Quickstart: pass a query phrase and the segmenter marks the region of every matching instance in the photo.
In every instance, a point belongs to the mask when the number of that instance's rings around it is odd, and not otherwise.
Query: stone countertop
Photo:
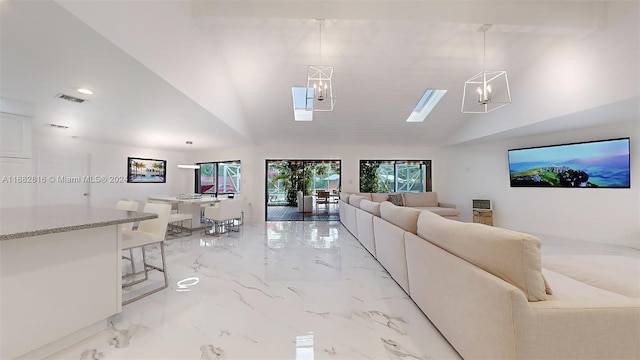
[[[0,241],[64,232],[121,224],[157,218],[157,214],[120,210],[109,208],[90,207],[79,205],[53,205],[49,206],[5,208],[0,209]]]
[[[149,196],[148,198],[149,200],[169,202],[178,203],[201,204],[205,204],[218,202],[222,200],[226,200],[227,199],[213,197],[209,196],[204,196],[201,198],[180,198],[176,196]]]

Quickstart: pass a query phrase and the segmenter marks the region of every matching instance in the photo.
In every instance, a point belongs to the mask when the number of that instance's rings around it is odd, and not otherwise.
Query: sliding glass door
[[[279,160],[266,160],[265,205],[266,220],[339,220],[338,207],[338,195],[340,188],[340,174],[341,162],[337,160],[296,160],[283,159]]]

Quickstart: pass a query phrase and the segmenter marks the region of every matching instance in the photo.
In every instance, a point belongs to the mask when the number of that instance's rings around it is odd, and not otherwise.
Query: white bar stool
[[[154,289],[128,300],[122,302],[125,305],[164,289],[168,287],[168,278],[166,270],[166,264],[164,248],[164,240],[168,224],[171,207],[169,204],[147,203],[142,212],[153,213],[158,214],[158,218],[154,219],[141,221],[136,231],[128,230],[122,232],[122,250],[131,250],[135,248],[141,248],[143,260],[143,270],[123,275],[123,278],[134,277],[144,273],[144,278],[123,285],[123,288],[127,288],[142,282],[148,280],[148,271],[155,270],[163,272],[164,284],[158,288]],[[158,243],[160,246],[161,255],[162,261],[162,267],[158,267],[147,263],[145,250],[145,246]],[[134,263],[133,257],[129,260]]]

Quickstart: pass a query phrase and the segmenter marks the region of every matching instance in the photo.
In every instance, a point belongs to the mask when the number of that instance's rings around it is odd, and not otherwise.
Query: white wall
[[[347,191],[358,191],[359,159],[421,159],[432,160],[433,190],[438,192],[440,200],[455,203],[461,211],[461,221],[471,221],[471,198],[488,198],[494,202],[494,225],[539,235],[606,243],[640,248],[640,192],[639,188],[640,156],[634,156],[638,151],[640,139],[640,122],[634,121],[604,127],[590,128],[573,131],[525,137],[473,145],[463,145],[441,149],[437,148],[399,146],[391,147],[361,146],[270,146],[230,148],[205,151],[193,154],[131,147],[93,142],[65,137],[34,136],[34,162],[40,151],[84,152],[91,155],[91,175],[126,175],[127,156],[167,159],[167,184],[91,184],[91,206],[112,206],[120,198],[146,199],[148,195],[192,193],[194,180],[193,171],[175,167],[179,163],[232,160],[242,160],[242,193],[245,197],[245,214],[248,221],[263,221],[265,198],[265,159],[342,159],[342,190]],[[513,148],[622,137],[631,137],[632,156],[631,189],[573,189],[511,188],[509,184],[507,150]]]
[[[149,158],[167,160],[167,178],[166,183],[108,183],[90,184],[90,206],[114,207],[118,199],[128,198],[146,202],[148,195],[175,195],[179,193],[192,193],[194,177],[192,170],[178,169],[177,164],[187,162],[188,153],[132,147],[88,141],[66,137],[34,136],[34,161],[38,163],[38,155],[43,151],[82,153],[90,154],[90,176],[127,176],[127,157]],[[33,198],[38,199],[38,195]]]
[[[433,190],[437,191],[446,180],[442,175],[445,165],[441,160],[441,150],[437,148],[398,146],[389,147],[371,146],[330,146],[270,145],[268,146],[259,146],[212,150],[198,153],[192,162],[199,162],[233,160],[242,160],[242,173],[241,192],[245,199],[244,204],[245,218],[249,221],[263,221],[265,217],[265,160],[292,159],[321,159],[342,160],[342,191],[357,192],[359,188],[359,160],[372,159],[432,160],[432,168]]]
[[[17,112],[21,110],[7,109],[5,99],[0,98],[0,108],[3,110],[0,113],[0,177],[2,181],[0,183],[0,208],[28,205],[32,205],[35,185],[18,181],[24,177],[33,175],[32,144],[32,128],[31,117],[28,115],[17,115],[5,112],[5,110],[14,110],[16,114],[29,112]]]
[[[640,155],[640,122],[636,120],[631,122],[619,123],[604,127],[597,127],[565,132],[518,138],[476,145],[458,146],[446,149],[447,170],[445,176],[447,180],[441,192],[446,199],[456,203],[461,211],[461,220],[468,221],[472,220],[471,202],[473,198],[491,199],[494,207],[494,225],[502,227],[536,234],[542,237],[549,236],[559,238],[597,242],[640,248]],[[555,188],[510,188],[507,149],[612,138],[631,137],[631,189],[577,189]]]
[[[514,103],[498,111],[477,116],[462,127],[448,140],[448,144],[456,144],[494,134],[614,103],[639,97],[640,91],[638,81],[640,74],[640,26],[638,22],[639,1],[622,1],[599,4],[602,8],[603,17],[593,25],[596,31],[575,39],[568,38],[564,41],[559,41],[539,58],[531,62],[531,66],[519,77],[510,77],[511,91]],[[595,122],[599,119],[586,119],[584,121]],[[608,119],[600,118],[600,125]]]

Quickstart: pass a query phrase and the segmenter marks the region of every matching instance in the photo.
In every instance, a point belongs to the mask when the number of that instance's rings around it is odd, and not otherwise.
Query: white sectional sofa
[[[407,207],[411,207],[420,210],[427,210],[447,218],[455,220],[459,220],[459,212],[454,204],[439,202],[436,192],[422,192],[420,193],[355,193],[354,195],[362,197],[367,200],[380,203],[385,201],[389,201],[389,195],[400,195],[401,197],[402,206]]]
[[[349,193],[341,192],[340,197],[339,216],[345,226],[352,234],[358,238],[357,218],[355,209],[359,207],[360,201],[365,200],[372,202],[380,203],[388,200],[391,193]],[[427,210],[453,220],[459,220],[459,212],[454,204],[438,202],[437,193],[433,192],[427,192],[425,193],[392,193],[395,194],[400,194],[405,207],[410,207],[419,210]],[[364,221],[362,213],[359,221]],[[372,249],[367,249],[373,254]]]
[[[617,282],[611,286],[604,280],[582,281],[555,262],[555,271],[542,268],[540,239],[530,235],[490,226],[452,221],[432,212],[396,206],[388,202],[377,203],[355,195],[343,195],[340,204],[341,222],[386,269],[460,354],[464,359],[640,359],[640,298],[633,282]]]

